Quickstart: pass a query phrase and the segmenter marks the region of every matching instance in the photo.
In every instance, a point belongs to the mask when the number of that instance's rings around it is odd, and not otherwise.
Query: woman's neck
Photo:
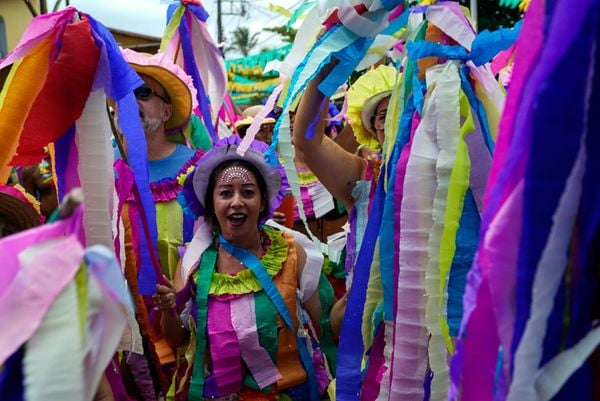
[[[247,236],[242,237],[238,238],[226,238],[229,243],[236,247],[244,249],[252,253],[257,256],[260,256],[262,253],[263,244],[262,237],[260,230],[257,228],[253,233]]]

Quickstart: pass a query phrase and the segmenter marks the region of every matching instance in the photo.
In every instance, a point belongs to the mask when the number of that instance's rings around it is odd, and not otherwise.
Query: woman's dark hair
[[[213,194],[217,178],[222,171],[231,166],[238,166],[246,169],[254,175],[257,181],[261,196],[265,204],[265,208],[260,212],[258,221],[266,220],[266,216],[269,210],[267,186],[264,178],[260,171],[256,166],[249,162],[244,160],[234,159],[236,160],[227,160],[218,165],[210,174],[206,192],[204,205],[206,219],[214,226],[218,224],[216,219],[213,198]]]

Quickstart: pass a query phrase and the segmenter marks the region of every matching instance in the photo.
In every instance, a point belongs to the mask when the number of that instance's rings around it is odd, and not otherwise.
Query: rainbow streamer
[[[197,91],[197,98],[199,106],[195,113],[201,116],[214,143],[218,138],[216,129],[220,113],[223,106],[227,87],[227,76],[224,60],[220,50],[209,32],[206,22],[209,16],[207,12],[199,2],[185,1],[180,4],[171,4],[167,11],[168,24],[162,39],[160,50],[167,57],[186,71],[192,78]]]
[[[454,2],[429,2],[408,8],[395,2],[382,2],[383,8],[377,10],[374,4],[361,3],[353,6],[331,2],[310,10],[297,35],[305,40],[294,45],[279,71],[289,79],[289,89],[284,91],[283,116],[276,126],[274,139],[285,158],[291,159],[287,147],[287,111],[299,92],[333,56],[339,61],[318,89],[329,96],[354,68],[363,68],[374,55],[393,47],[396,67],[404,73],[395,85],[389,105],[381,171],[366,226],[353,225],[352,238],[362,239],[357,247],[358,256],[354,258],[353,277],[340,343],[336,397],[341,400],[445,399],[454,373],[448,365],[463,312],[462,297],[477,245],[487,175],[492,167],[491,157],[505,95],[488,64],[496,54],[514,45],[520,27],[476,34],[464,9]],[[311,46],[303,58],[300,43],[310,43],[311,34],[319,29],[315,20],[322,22],[329,30]],[[377,30],[372,23],[382,16],[384,21]],[[307,137],[312,135],[315,123],[309,125]],[[289,171],[290,181],[294,189],[294,171]],[[386,43],[382,37],[395,38]],[[360,28],[352,23],[362,21]]]
[[[469,276],[464,305],[465,310],[456,354],[452,362],[452,399],[475,400],[546,400],[591,399],[594,385],[587,357],[600,343],[600,332],[592,326],[592,318],[597,287],[597,258],[590,247],[589,233],[598,231],[598,204],[590,201],[598,196],[598,169],[590,154],[599,141],[594,133],[599,123],[596,110],[598,97],[597,59],[598,1],[581,1],[575,11],[566,0],[548,4],[542,1],[533,0],[526,13],[522,31],[516,43],[514,64],[506,106],[501,120],[496,152],[484,203],[485,207],[480,243],[474,267]],[[559,107],[565,98],[572,99],[566,107]],[[569,71],[571,77],[565,80],[564,71]]]
[[[61,199],[71,189],[77,186],[83,187],[85,199],[84,231],[87,245],[102,244],[112,249],[113,245],[110,221],[114,180],[111,167],[113,160],[110,130],[108,126],[104,98],[112,98],[117,105],[120,123],[130,149],[129,159],[133,169],[148,229],[145,236],[149,244],[156,244],[155,212],[148,181],[146,146],[133,91],[142,81],[122,57],[117,44],[108,30],[90,16],[70,7],[59,12],[39,16],[32,21],[16,48],[1,61],[0,68],[12,65],[11,72],[1,94],[0,121],[4,124],[0,155],[1,173],[7,172],[9,164],[30,164],[39,162],[44,155],[43,148],[54,142],[56,148],[54,164],[57,172],[58,191]],[[140,291],[153,294],[160,267],[152,245],[143,250],[140,277]]]

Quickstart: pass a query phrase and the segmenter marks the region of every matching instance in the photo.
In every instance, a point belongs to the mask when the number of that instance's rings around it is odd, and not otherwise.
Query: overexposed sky
[[[71,0],[71,5],[91,15],[108,27],[130,32],[139,33],[157,37],[162,37],[166,23],[166,10],[170,1],[166,0]],[[303,2],[302,0],[249,0],[246,7],[247,11],[246,16],[237,16],[223,15],[222,20],[226,39],[237,26],[245,26],[249,28],[251,33],[260,32],[263,28],[283,25],[287,22],[287,18],[275,12],[269,10],[269,3],[280,5],[288,9],[293,9]],[[264,32],[259,35],[259,43],[252,53],[257,53],[264,48],[275,48],[283,45],[278,35],[268,32]],[[201,2],[210,16],[208,20],[209,29],[216,41],[217,35],[217,0],[206,0]],[[222,0],[222,7],[223,13],[230,13],[232,0]],[[227,56],[232,57],[239,56],[231,52]],[[239,9],[239,1],[232,3]]]

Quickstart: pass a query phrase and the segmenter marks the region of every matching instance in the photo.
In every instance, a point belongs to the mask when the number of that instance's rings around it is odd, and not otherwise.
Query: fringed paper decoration
[[[449,359],[454,351],[454,344],[463,310],[461,304],[467,274],[474,256],[487,176],[490,170],[499,117],[504,104],[504,93],[488,65],[497,53],[513,46],[520,27],[476,35],[466,11],[455,2],[432,2],[410,7],[393,2],[383,2],[377,11],[375,3],[320,4],[309,12],[297,35],[305,40],[296,42],[279,70],[288,80],[288,89],[284,89],[283,113],[275,128],[274,141],[285,161],[291,160],[287,113],[306,83],[334,56],[340,61],[318,89],[329,96],[354,68],[361,67],[370,48],[377,53],[377,38],[385,35],[402,40],[400,44],[391,42],[402,75],[396,84],[389,104],[382,167],[366,227],[354,227],[350,238],[364,238],[357,248],[351,289],[340,342],[336,396],[340,400],[446,399],[450,382]],[[302,49],[319,28],[316,21],[324,21],[328,31],[313,44],[303,58]],[[287,175],[296,194],[294,170]],[[334,12],[326,7],[338,5]]]
[[[597,165],[590,153],[597,145],[599,83],[597,71],[598,2],[592,0],[579,3],[576,10],[565,0],[550,4],[535,0],[530,4],[517,45],[511,82],[486,197],[481,239],[474,268],[470,274],[465,297],[465,311],[457,353],[453,359],[453,399],[474,400],[546,400],[591,399],[595,385],[588,357],[600,343],[600,332],[592,323],[597,316],[598,259],[589,239],[598,233],[598,202],[598,180]],[[567,105],[560,99],[570,99]],[[570,71],[566,80],[564,71]]]
[[[0,360],[7,370],[3,374],[21,372],[20,380],[1,383],[0,392],[1,399],[10,399],[18,394],[17,398],[29,401],[50,399],[93,400],[100,380],[119,343],[129,315],[134,314],[120,269],[111,251],[100,246],[84,251],[77,237],[78,228],[82,223],[82,211],[81,207],[68,219],[13,235],[0,241],[0,248],[15,256],[5,266],[16,275],[11,278],[5,276],[1,286],[5,291],[0,299],[0,309],[8,311],[3,315],[12,317],[1,321],[9,323],[3,330],[2,344],[0,344]],[[3,364],[11,353],[10,363]]]
[[[168,25],[161,42],[160,50],[165,56],[184,69],[192,78],[197,91],[197,97],[199,109],[194,112],[201,117],[214,143],[218,138],[216,130],[219,114],[223,104],[227,87],[227,77],[224,60],[220,50],[208,30],[206,22],[209,15],[199,1],[182,1],[179,5],[171,4],[168,9]]]
[[[3,89],[0,119],[10,125],[5,131],[0,162],[4,169],[9,162],[30,164],[38,161],[43,155],[43,148],[51,142],[56,143],[55,165],[60,198],[74,186],[83,186],[86,206],[85,231],[89,244],[100,243],[112,247],[111,231],[108,223],[112,208],[112,152],[110,146],[110,132],[102,97],[112,98],[117,105],[120,124],[130,149],[129,161],[133,170],[143,212],[144,236],[148,245],[141,254],[140,291],[150,294],[154,292],[157,277],[161,278],[159,262],[154,250],[157,239],[154,207],[148,182],[146,144],[133,91],[142,81],[124,60],[114,39],[106,28],[89,16],[70,7],[58,12],[34,18],[16,49],[3,59],[1,67],[13,64],[7,85]]]

